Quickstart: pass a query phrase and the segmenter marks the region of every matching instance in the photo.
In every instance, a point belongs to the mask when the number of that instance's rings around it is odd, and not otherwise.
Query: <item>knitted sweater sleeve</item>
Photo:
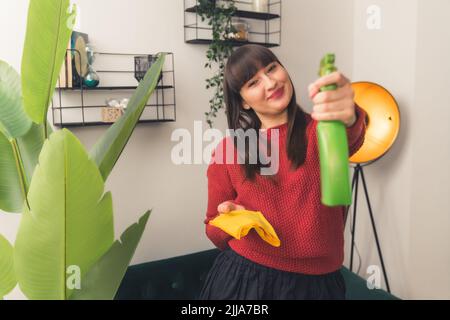
[[[350,127],[346,128],[348,140],[349,148],[349,156],[351,156],[357,152],[363,144],[365,135],[366,127],[365,119],[366,113],[362,108],[355,104],[355,108],[357,119],[354,124]]]
[[[207,170],[208,186],[208,201],[206,217],[204,221],[206,225],[206,236],[213,242],[215,246],[224,251],[228,246],[228,242],[233,237],[215,226],[209,225],[209,221],[212,220],[219,215],[217,209],[219,204],[226,201],[231,201],[235,203],[233,200],[238,196],[232,184],[226,164],[222,163],[217,163],[214,161],[215,157],[213,151],[213,156],[210,164]]]

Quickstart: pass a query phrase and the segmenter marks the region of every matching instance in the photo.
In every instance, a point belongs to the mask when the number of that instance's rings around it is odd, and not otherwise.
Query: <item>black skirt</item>
[[[207,276],[205,283],[199,297],[200,300],[325,300],[345,299],[345,295],[346,289],[344,280],[340,270],[331,273],[320,275],[310,275],[283,271],[271,268],[258,264],[239,255],[231,249],[227,249],[219,254]]]

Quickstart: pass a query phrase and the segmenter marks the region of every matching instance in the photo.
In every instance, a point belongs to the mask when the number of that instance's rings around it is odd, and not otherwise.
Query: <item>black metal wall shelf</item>
[[[94,67],[100,78],[100,86],[94,87],[80,86],[75,87],[61,86],[60,81],[55,91],[55,96],[52,102],[52,108],[53,124],[58,127],[76,127],[106,125],[111,125],[113,122],[104,122],[101,114],[106,105],[105,98],[119,99],[130,98],[133,90],[137,89],[137,81],[134,77],[134,64],[134,56],[145,56],[150,54],[118,53],[96,52],[97,57]],[[175,83],[174,66],[174,54],[166,51],[166,57],[159,82],[153,93],[147,102],[138,123],[171,122],[176,121]],[[80,53],[73,49],[68,49],[67,55],[73,55],[81,61]],[[106,67],[96,66],[99,57],[106,57],[103,62]],[[78,75],[77,83],[83,83],[83,78]],[[105,97],[104,92],[109,92],[110,96]],[[111,64],[118,69],[110,69]]]
[[[267,47],[276,47],[280,45],[273,43],[262,43],[258,42],[242,41],[228,41],[233,45],[231,46],[237,47],[242,46],[248,44],[256,44],[263,45]],[[193,44],[209,44],[213,41],[212,40],[204,39],[193,39],[195,40],[190,40],[186,41],[186,43]]]
[[[239,17],[252,19],[259,20],[268,20],[280,18],[279,14],[266,13],[258,12],[243,10],[236,10],[234,16]],[[197,11],[198,6],[197,5],[186,9],[186,12],[196,13]]]
[[[118,90],[133,90],[137,88],[137,86],[109,86],[95,87],[93,88],[84,86],[83,89],[85,91],[99,91]],[[76,88],[60,87],[62,88],[57,88],[63,91],[78,91],[82,89],[80,88]],[[173,86],[169,86],[165,85],[167,86],[157,86],[156,89],[167,89],[174,88]]]
[[[69,122],[71,123],[67,123],[62,126],[63,127],[67,128],[68,127],[78,127],[97,126],[106,125],[110,125],[113,123],[97,122]],[[158,123],[169,122],[173,122],[177,121],[173,119],[157,120],[150,120],[152,119],[146,120],[142,120],[142,119],[137,123]]]
[[[224,1],[233,1],[237,8],[234,17],[249,19],[250,27],[248,41],[227,40],[232,46],[237,47],[248,44],[257,44],[269,47],[276,47],[281,45],[281,0],[268,0],[267,12],[260,12],[252,11],[253,0],[237,1],[239,0],[221,0]],[[212,28],[202,21],[197,13],[199,2],[198,0],[184,0],[184,31],[185,43],[207,45],[212,42]]]

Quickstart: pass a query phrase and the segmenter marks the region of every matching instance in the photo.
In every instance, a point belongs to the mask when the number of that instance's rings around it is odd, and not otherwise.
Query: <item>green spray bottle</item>
[[[319,121],[317,128],[318,143],[319,147],[320,167],[321,189],[321,201],[324,205],[333,206],[350,205],[352,201],[352,193],[349,180],[349,156],[347,135],[345,125],[340,121]],[[320,65],[319,76],[324,76],[337,70],[334,64],[335,58],[335,54],[326,54],[321,60]],[[320,87],[320,91],[328,91],[337,89],[337,84]]]

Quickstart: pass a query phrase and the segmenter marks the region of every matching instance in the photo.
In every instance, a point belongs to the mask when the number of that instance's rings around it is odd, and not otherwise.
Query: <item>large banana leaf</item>
[[[33,123],[29,131],[24,135],[17,139],[17,144],[19,148],[20,153],[26,177],[27,184],[29,185],[35,168],[38,162],[39,155],[42,149],[45,140],[44,131],[44,124],[40,124],[40,125]],[[53,132],[51,125],[47,122],[47,137]]]
[[[44,126],[33,124],[27,116],[23,108],[20,78],[16,71],[6,63],[0,60],[0,209],[7,212],[21,212],[28,186],[41,149],[45,138],[43,132]],[[50,125],[46,129],[51,130]]]
[[[15,287],[17,282],[15,277],[14,268],[13,252],[13,248],[9,242],[0,234],[0,300],[7,294]]]
[[[25,195],[27,189],[31,182],[31,178],[38,161],[39,154],[42,148],[45,138],[43,132],[43,124],[38,125],[33,123],[26,134],[16,139],[11,140],[16,142],[19,158],[14,157],[13,145],[0,131],[0,209],[6,212],[17,213],[22,212]],[[51,134],[51,126],[47,124],[48,134]],[[23,166],[23,171],[18,169]]]
[[[52,134],[44,144],[39,159],[39,163],[35,170],[28,195],[30,210],[25,206],[15,245],[15,269],[18,282],[23,293],[30,299],[67,299],[72,291],[66,287],[66,274],[68,267],[77,266],[82,278],[91,267],[110,247],[114,241],[113,228],[112,198],[109,192],[104,195],[104,183],[96,165],[88,156],[83,146],[70,131],[63,129]]]
[[[15,138],[23,135],[28,131],[32,123],[23,110],[20,77],[18,73],[9,65],[5,62],[0,60],[0,131],[9,139]]]
[[[0,209],[6,212],[18,213],[22,211],[25,198],[25,196],[20,175],[16,165],[16,161],[11,143],[8,140],[0,131]]]
[[[22,87],[25,110],[29,116],[37,124],[46,123],[47,112],[55,87],[65,55],[66,50],[72,30],[70,18],[76,13],[70,11],[70,0],[30,0],[28,14],[27,27],[21,67]]]
[[[128,103],[126,111],[123,116],[110,127],[102,137],[94,146],[90,153],[91,158],[95,161],[105,182],[125,147],[142,113],[149,98],[157,85],[160,73],[164,64],[165,54],[162,52],[157,60],[147,72],[144,78],[141,82]]]
[[[81,285],[81,290],[75,290],[69,299],[76,300],[109,300],[113,299],[120,285],[121,281],[132,258],[144,230],[151,211],[147,211],[139,220],[139,222],[132,225],[122,234],[120,240],[116,240],[112,246],[105,255],[100,258],[82,280]]]

